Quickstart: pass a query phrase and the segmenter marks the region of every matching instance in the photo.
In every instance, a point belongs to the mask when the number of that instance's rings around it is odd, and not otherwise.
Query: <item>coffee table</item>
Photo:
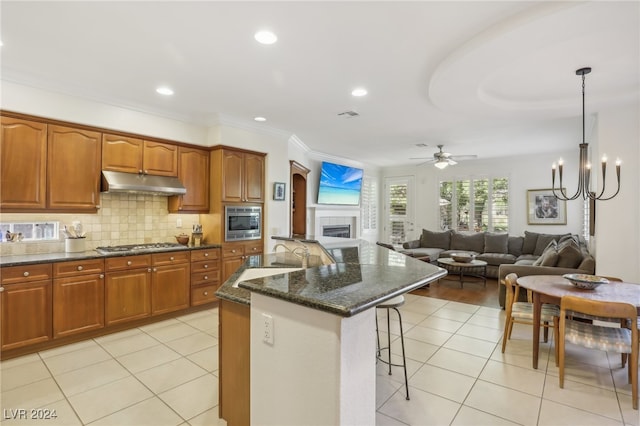
[[[485,287],[486,287],[486,270],[487,262],[480,260],[473,260],[469,262],[459,262],[455,261],[451,258],[438,258],[436,261],[439,266],[447,270],[451,274],[458,274],[461,288],[463,287],[463,275],[470,276],[482,279]]]

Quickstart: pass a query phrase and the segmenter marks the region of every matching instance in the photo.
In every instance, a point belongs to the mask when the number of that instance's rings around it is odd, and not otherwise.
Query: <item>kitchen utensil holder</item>
[[[66,239],[65,240],[65,252],[69,253],[84,252],[85,250],[85,238],[68,238]]]

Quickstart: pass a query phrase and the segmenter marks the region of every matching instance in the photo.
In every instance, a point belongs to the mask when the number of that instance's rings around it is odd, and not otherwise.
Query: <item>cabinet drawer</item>
[[[190,260],[190,252],[187,250],[181,251],[162,253],[158,253],[152,254],[152,264],[155,266],[166,265],[189,262]]]
[[[208,272],[192,273],[191,276],[191,285],[194,286],[198,285],[205,284],[219,283],[221,274],[220,275],[220,270],[213,270]]]
[[[151,266],[151,255],[138,255],[134,256],[127,256],[108,258],[105,261],[107,271],[117,270],[138,268],[147,267]]]
[[[191,293],[191,305],[195,306],[215,301],[218,300],[214,293],[218,290],[218,285],[211,285],[203,286],[192,288]]]
[[[262,241],[258,239],[258,241],[250,243],[245,243],[244,254],[248,256],[251,255],[258,254],[262,253],[263,249]]]
[[[244,247],[241,245],[231,245],[227,246],[223,246],[221,250],[222,250],[222,257],[224,258],[242,256],[244,255]]]
[[[104,259],[89,259],[85,260],[55,263],[53,265],[53,273],[55,278],[57,278],[82,274],[86,274],[90,273],[97,274],[104,272]]]
[[[191,253],[191,262],[197,261],[209,260],[220,259],[220,253],[219,255],[220,250],[216,248],[217,249],[211,249],[193,250]]]
[[[201,272],[206,272],[219,269],[219,263],[218,259],[213,261],[209,261],[193,262],[191,264],[191,271],[192,273]]]
[[[52,275],[52,265],[49,263],[45,264],[38,264],[14,266],[10,267],[5,267],[1,269],[1,283],[5,284],[34,281],[51,279]]]

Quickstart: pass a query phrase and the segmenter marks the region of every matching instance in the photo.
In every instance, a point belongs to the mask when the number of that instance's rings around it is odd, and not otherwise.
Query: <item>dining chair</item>
[[[533,303],[518,301],[520,287],[517,283],[518,276],[513,272],[505,277],[506,294],[505,309],[506,314],[502,347],[502,353],[505,352],[507,340],[511,338],[512,329],[514,323],[527,324],[534,326],[533,321]],[[554,330],[554,340],[557,340],[558,331],[557,324],[557,318],[559,314],[559,309],[557,305],[543,304],[541,311],[541,322],[539,326],[544,326],[544,341],[548,342],[548,330],[551,326]],[[557,356],[557,343],[556,346],[556,364],[558,363]]]
[[[564,388],[565,341],[588,348],[630,355],[628,370],[629,381],[632,386],[632,393],[633,409],[638,409],[638,329],[637,324],[638,318],[637,309],[633,304],[592,300],[574,296],[564,296],[561,300],[559,320],[559,338],[557,343],[559,363],[559,387]],[[622,326],[616,327],[598,325],[570,319],[574,313],[586,314],[591,316],[617,319],[622,324],[629,323],[634,326],[627,328]],[[624,367],[626,357],[622,357],[622,367]]]

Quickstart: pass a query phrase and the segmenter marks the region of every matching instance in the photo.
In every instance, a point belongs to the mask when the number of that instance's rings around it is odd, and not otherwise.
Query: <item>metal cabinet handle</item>
[[[206,263],[203,267],[206,269],[208,269],[208,265]]]
[[[208,280],[209,279],[208,276],[204,276],[204,280]]]
[[[144,173],[145,175],[148,174],[148,170],[144,170]]]
[[[101,279],[105,278],[104,277],[104,274],[100,274],[99,277]]]
[[[157,272],[157,268],[153,268],[153,272]]]
[[[205,291],[204,294],[206,297],[208,295],[208,291]]]
[[[234,249],[230,251],[233,253],[234,253],[237,251]]]
[[[0,292],[3,292],[4,291],[4,287],[0,287]]]
[[[141,169],[139,169],[138,173],[141,174],[143,174],[143,170]]]
[[[23,274],[24,277],[27,277],[31,274],[27,271],[25,271]]]
[[[83,269],[83,267],[82,266],[78,266],[77,269],[78,271],[82,271]]]
[[[204,253],[204,256],[207,257],[210,255],[208,253]]]
[[[127,261],[127,265],[130,266],[132,265],[132,261]]]
[[[173,255],[172,257],[171,255],[170,260],[173,261],[174,259]]]
[[[148,268],[148,272],[152,272],[152,269],[150,268]]]

